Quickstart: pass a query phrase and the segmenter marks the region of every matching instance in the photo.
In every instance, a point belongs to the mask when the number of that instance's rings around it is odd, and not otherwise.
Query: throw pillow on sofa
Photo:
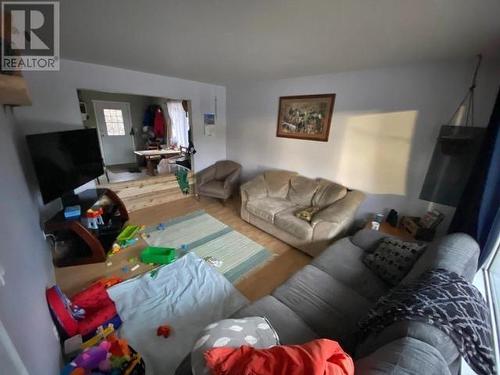
[[[296,212],[295,215],[298,218],[306,221],[311,222],[312,218],[316,212],[317,212],[322,208],[318,207],[307,207],[309,208],[302,209]]]
[[[393,238],[384,238],[379,244],[373,253],[366,254],[363,259],[363,263],[375,273],[379,277],[391,285],[397,285],[406,275],[410,271],[414,264],[425,249],[426,245],[415,242],[408,242]]]
[[[193,375],[201,375],[207,373],[205,365],[204,354],[209,349],[220,347],[233,347],[237,348],[243,345],[248,345],[257,348],[268,348],[275,345],[279,345],[279,339],[277,333],[266,318],[260,317],[247,317],[240,319],[225,319],[209,325],[200,333],[199,337],[195,343],[191,353],[191,364]]]

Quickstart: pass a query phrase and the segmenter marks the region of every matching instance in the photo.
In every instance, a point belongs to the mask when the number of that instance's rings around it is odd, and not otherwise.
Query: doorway
[[[130,108],[130,104],[126,102],[117,102],[93,100],[94,111],[100,140],[102,155],[106,166],[122,165],[135,163],[136,159],[134,152],[135,151],[134,132],[133,132]]]

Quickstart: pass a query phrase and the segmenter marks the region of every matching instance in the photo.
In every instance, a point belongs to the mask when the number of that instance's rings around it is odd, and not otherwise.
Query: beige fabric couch
[[[364,198],[364,194],[358,191],[348,190],[343,186],[324,179],[311,179],[301,176],[294,172],[282,171],[268,171],[241,186],[241,215],[242,219],[293,246],[313,256],[317,255],[327,247],[333,240],[346,232],[353,220],[356,211]],[[321,208],[318,212],[313,215],[311,222],[300,219],[295,216],[296,211],[312,206]]]

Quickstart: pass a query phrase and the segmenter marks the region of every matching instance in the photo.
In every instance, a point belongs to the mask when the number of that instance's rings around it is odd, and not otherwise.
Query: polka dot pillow
[[[227,319],[208,325],[201,333],[194,345],[191,355],[191,363],[193,375],[200,375],[208,373],[205,365],[204,352],[215,347],[239,347],[243,345],[247,345],[259,348],[268,348],[275,345],[279,345],[278,335],[266,319],[262,317],[249,317],[240,319]]]
[[[421,254],[424,252],[426,245],[415,242],[407,242],[393,238],[384,238],[379,244],[374,252],[366,254],[363,259],[363,263],[369,268],[378,276],[389,284],[393,286],[397,285],[406,275],[411,269]]]

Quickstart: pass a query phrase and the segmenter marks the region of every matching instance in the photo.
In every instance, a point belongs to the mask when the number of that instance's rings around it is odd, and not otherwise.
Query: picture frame
[[[305,95],[291,96],[283,96],[279,98],[279,104],[277,126],[276,136],[278,137],[327,142],[328,141],[332,117],[336,94],[330,93],[328,94]]]

